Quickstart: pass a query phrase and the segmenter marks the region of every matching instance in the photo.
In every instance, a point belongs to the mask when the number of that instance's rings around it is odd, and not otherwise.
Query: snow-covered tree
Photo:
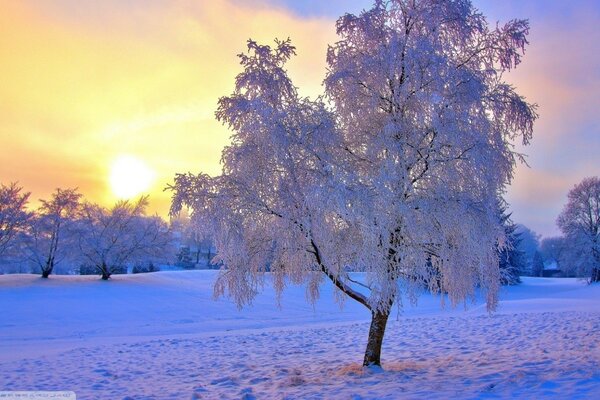
[[[592,283],[600,281],[600,177],[590,177],[584,179],[568,193],[568,201],[557,220],[557,224],[567,239],[570,247],[570,267],[577,271],[580,275],[589,277]]]
[[[510,220],[510,214],[506,213],[506,207],[500,207],[500,219],[505,231],[506,241],[505,245],[499,249],[499,266],[502,285],[514,285],[521,282],[519,275],[528,268],[528,265],[525,253],[519,249],[520,240],[520,235],[516,231],[516,225]]]
[[[54,268],[69,256],[75,254],[76,235],[75,224],[80,206],[81,194],[75,189],[59,189],[52,194],[51,200],[41,200],[41,205],[33,217],[27,229],[27,236],[25,240],[27,257],[41,272],[43,278],[47,278],[53,272]]]
[[[108,280],[115,269],[123,269],[130,263],[166,260],[171,256],[171,236],[166,222],[157,216],[145,216],[145,212],[148,202],[148,196],[143,196],[137,202],[119,201],[110,210],[93,203],[83,203],[79,221],[80,225],[79,248],[83,263],[94,266],[101,275],[102,280]]]
[[[515,285],[521,282],[519,275],[529,268],[530,264],[527,261],[526,253],[519,249],[520,241],[520,234],[516,232],[517,225],[512,222],[510,214],[506,212],[506,206],[502,205],[498,207],[498,217],[504,229],[505,237],[505,242],[501,244],[499,243],[497,248],[499,264],[500,279],[501,285]],[[435,269],[431,269],[431,279],[436,279],[435,285],[440,286],[440,277]],[[431,263],[428,263],[428,267],[432,268]],[[428,287],[432,284],[427,280]]]
[[[540,252],[539,251],[535,251],[532,263],[532,275],[536,277],[541,277],[543,276],[544,266],[544,261],[542,256]]]
[[[541,236],[531,229],[526,226],[522,224],[516,224],[515,233],[519,235],[520,240],[517,246],[519,250],[523,252],[526,258],[527,266],[526,270],[524,270],[527,274],[531,274],[534,255],[535,257],[535,252],[539,250]]]
[[[216,294],[227,292],[241,305],[249,303],[261,286],[268,264],[277,291],[281,293],[288,279],[296,283],[306,282],[309,298],[317,299],[322,279],[330,279],[343,300],[346,295],[367,307],[373,315],[363,365],[380,365],[381,344],[393,303],[400,304],[400,296],[414,299],[425,281],[455,304],[473,297],[477,286],[486,289],[489,309],[495,307],[500,279],[497,246],[505,243],[505,233],[496,213],[502,191],[510,181],[517,156],[511,143],[518,138],[529,142],[536,110],[502,80],[502,73],[518,65],[529,27],[526,21],[513,21],[490,30],[484,17],[468,1],[396,0],[375,2],[374,7],[358,16],[347,14],[337,21],[337,32],[342,38],[328,50],[328,73],[325,80],[325,98],[311,100],[300,97],[285,70],[285,63],[295,52],[289,41],[277,41],[274,48],[248,41],[248,53],[240,55],[243,72],[237,76],[234,94],[220,99],[217,118],[233,130],[232,143],[222,152],[223,174],[213,178],[206,175],[178,175],[175,180],[172,214],[188,205],[207,232],[214,232],[218,260],[225,265],[215,287]],[[360,282],[349,275],[348,269],[366,272]]]
[[[15,243],[19,235],[25,230],[31,215],[26,209],[30,194],[29,192],[23,192],[23,188],[13,182],[8,185],[0,184],[0,258],[5,258]]]

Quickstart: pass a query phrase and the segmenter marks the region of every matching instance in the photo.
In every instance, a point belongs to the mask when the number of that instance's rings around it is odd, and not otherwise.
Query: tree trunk
[[[49,258],[46,263],[45,268],[42,269],[42,278],[48,278],[51,273],[52,273],[54,265],[54,261],[53,258]]]
[[[384,312],[378,311],[372,311],[372,319],[370,327],[368,341],[363,362],[363,366],[381,366],[381,351],[385,330],[389,315],[389,311]]]
[[[591,282],[600,282],[600,268],[593,268],[592,271],[591,278]]]
[[[107,280],[111,277],[110,268],[105,264],[104,263],[100,269],[101,271],[101,279],[103,280]]]

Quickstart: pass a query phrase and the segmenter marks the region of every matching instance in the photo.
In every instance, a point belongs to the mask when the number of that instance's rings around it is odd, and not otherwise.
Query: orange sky
[[[141,160],[155,176],[149,191],[151,210],[166,216],[170,195],[162,190],[178,172],[205,172],[218,175],[222,147],[228,143],[229,133],[213,119],[218,98],[231,93],[235,76],[240,70],[236,54],[244,51],[247,38],[270,44],[275,37],[292,39],[299,53],[289,64],[290,74],[303,95],[320,94],[327,43],[335,42],[334,19],[345,11],[357,12],[370,1],[364,0],[206,0],[0,0],[0,183],[17,181],[37,199],[47,197],[56,188],[78,187],[87,199],[107,205],[116,200],[110,184],[111,165],[126,156]],[[507,75],[521,93],[540,106],[532,145],[521,150],[528,154],[530,168],[520,165],[507,195],[514,219],[545,235],[557,234],[555,220],[565,201],[568,190],[585,176],[600,175],[600,123],[597,116],[600,105],[600,8],[596,0],[572,0],[568,2],[548,2],[544,0],[472,0],[493,22],[513,18],[531,19],[531,43],[519,68]]]
[[[248,37],[261,41],[291,36],[300,54],[290,65],[290,72],[305,94],[317,93],[324,73],[326,44],[335,39],[333,21],[322,19],[301,19],[282,9],[263,7],[250,9],[235,1],[141,3],[124,7],[121,14],[109,8],[109,3],[96,2],[93,9],[82,5],[80,9],[56,9],[51,2],[0,0],[0,74],[2,81],[0,88],[0,182],[17,181],[32,193],[32,199],[46,197],[57,187],[78,187],[88,199],[106,204],[115,200],[109,184],[110,164],[123,153],[143,160],[157,175],[150,190],[152,210],[165,215],[170,195],[162,190],[177,172],[199,171],[218,174],[221,149],[227,142],[229,133],[214,120],[217,98],[230,93],[239,68],[236,54],[244,50]]]

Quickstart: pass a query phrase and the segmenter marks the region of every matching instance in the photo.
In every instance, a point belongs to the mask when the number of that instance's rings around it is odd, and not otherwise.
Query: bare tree
[[[557,224],[567,239],[569,244],[568,248],[570,268],[574,269],[581,275],[588,276],[591,282],[600,282],[600,177],[590,177],[584,179],[568,193],[568,201],[557,220]]]
[[[116,269],[126,267],[128,263],[166,260],[171,254],[171,236],[166,222],[157,216],[145,217],[145,212],[148,202],[148,196],[143,196],[137,202],[119,201],[110,210],[96,204],[84,203],[82,207],[81,217],[79,221],[80,229],[79,249],[84,262],[95,267],[101,275],[102,280],[108,280]]]
[[[27,230],[26,244],[27,258],[40,269],[43,278],[47,278],[53,272],[54,268],[68,257],[74,253],[75,224],[80,208],[81,194],[75,189],[58,189],[52,195],[51,200],[41,200],[41,205],[32,219]]]
[[[23,192],[21,187],[14,182],[7,186],[3,184],[0,187],[0,257],[5,257],[15,243],[16,237],[24,231],[32,214],[26,210],[26,208],[30,194],[29,192]]]

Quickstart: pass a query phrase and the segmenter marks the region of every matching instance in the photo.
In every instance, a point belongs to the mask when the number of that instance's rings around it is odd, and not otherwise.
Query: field
[[[341,309],[330,285],[323,285],[321,298],[314,306],[306,302],[305,288],[290,285],[284,293],[279,306],[269,282],[251,307],[239,310],[228,299],[212,300],[212,285],[216,277],[216,271],[188,271],[116,276],[106,283],[96,277],[54,276],[47,281],[33,275],[0,275],[0,390],[73,390],[80,399],[292,399],[501,398],[594,398],[600,391],[600,286],[573,279],[547,278],[525,278],[520,286],[503,288],[498,311],[490,316],[481,300],[457,309],[442,309],[436,296],[422,295],[417,308],[407,305],[390,320],[383,349],[383,370],[360,367],[369,325],[369,313],[359,305],[347,300]]]

